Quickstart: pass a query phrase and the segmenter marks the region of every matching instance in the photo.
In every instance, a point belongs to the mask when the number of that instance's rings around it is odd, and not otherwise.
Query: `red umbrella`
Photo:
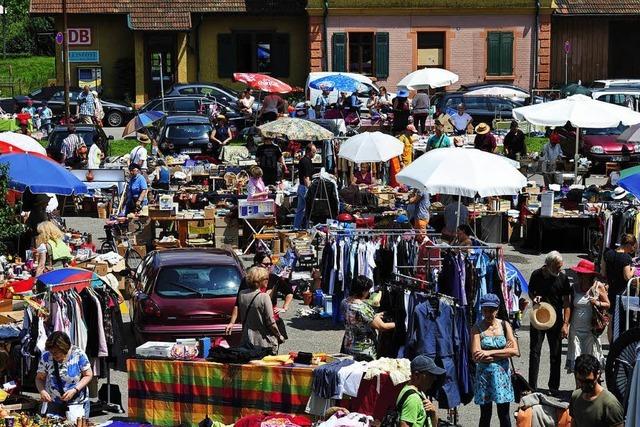
[[[287,93],[293,90],[291,86],[279,80],[264,74],[254,73],[234,73],[233,77],[235,81],[241,82],[246,84],[253,89],[271,93]]]

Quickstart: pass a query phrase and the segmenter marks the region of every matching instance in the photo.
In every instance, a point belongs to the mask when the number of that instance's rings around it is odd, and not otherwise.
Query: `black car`
[[[245,128],[247,124],[245,116],[238,111],[234,106],[214,99],[202,96],[164,96],[164,107],[162,98],[157,98],[148,102],[139,109],[138,113],[150,111],[163,111],[169,114],[184,114],[208,116],[210,109],[213,104],[217,104],[217,108],[220,114],[224,114],[231,126],[235,127],[239,131]]]
[[[76,134],[80,136],[89,149],[94,143],[94,135],[98,134],[98,141],[101,142],[103,147],[105,147],[106,155],[110,155],[110,146],[109,141],[113,140],[113,136],[107,136],[100,126],[85,124],[75,124]],[[47,152],[48,156],[56,160],[60,158],[60,155],[63,141],[69,134],[67,126],[62,126],[58,125],[52,131],[48,138]]]
[[[54,121],[56,121],[64,116],[64,88],[60,86],[50,86],[37,89],[26,96],[20,95],[14,97],[15,108],[17,112],[27,105],[27,100],[31,99],[36,108],[40,106],[43,101],[47,101],[49,107],[52,111],[54,117]],[[107,126],[118,127],[123,125],[135,116],[135,110],[129,105],[121,102],[100,98],[103,108],[105,116],[103,122]],[[70,108],[70,113],[74,114],[76,110],[77,102],[78,97],[83,90],[78,87],[71,87],[69,92]]]
[[[455,113],[457,106],[461,103],[465,105],[467,113],[472,116],[474,126],[482,122],[486,123],[491,126],[494,119],[499,118],[499,119],[508,120],[512,118],[512,109],[522,106],[522,104],[511,100],[500,97],[488,96],[465,96],[463,92],[439,93],[433,96],[431,102],[436,107],[436,116],[443,114],[451,114]]]
[[[194,155],[203,154],[211,154],[212,145],[209,139],[213,127],[208,118],[209,117],[198,115],[171,115],[166,117],[160,122],[158,140],[159,147],[163,154],[173,154],[173,153]]]
[[[217,83],[198,83],[182,83],[174,84],[165,94],[165,96],[204,96],[222,103],[237,109],[237,102],[241,95],[239,91]],[[252,109],[257,112],[261,107],[260,101],[255,100]]]

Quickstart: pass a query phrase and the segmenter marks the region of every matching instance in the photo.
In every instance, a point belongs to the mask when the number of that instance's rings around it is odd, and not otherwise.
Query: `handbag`
[[[610,316],[607,309],[593,305],[592,306],[592,310],[591,329],[593,334],[597,337],[601,335],[607,327],[610,321]],[[589,290],[590,295],[594,295],[593,289],[596,285]]]
[[[523,396],[533,392],[532,388],[524,377],[516,371],[511,357],[510,359],[511,369],[511,373],[510,377],[514,393],[515,401],[519,402]]]
[[[282,336],[286,339],[288,339],[286,328],[284,321],[281,317],[277,316],[275,320],[275,323],[277,328]]]

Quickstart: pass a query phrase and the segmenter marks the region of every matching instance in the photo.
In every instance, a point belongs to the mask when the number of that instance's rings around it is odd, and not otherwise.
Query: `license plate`
[[[183,154],[199,154],[201,153],[201,149],[199,148],[184,148],[186,149],[182,149],[179,151]]]
[[[611,159],[611,161],[616,162],[625,162],[630,160],[630,157],[628,156],[612,156]]]

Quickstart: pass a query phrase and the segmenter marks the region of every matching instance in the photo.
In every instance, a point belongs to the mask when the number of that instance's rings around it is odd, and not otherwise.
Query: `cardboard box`
[[[3,324],[9,324],[13,323],[22,322],[24,317],[24,310],[20,310],[18,311],[12,311],[4,312],[0,313],[0,325]]]
[[[146,247],[145,245],[134,245],[133,248],[135,250],[139,253],[142,258],[144,258],[145,257],[147,252]]]
[[[216,208],[212,206],[208,206],[204,208],[204,218],[208,220],[216,219],[215,218]]]
[[[104,276],[109,273],[109,264],[100,262],[95,264],[94,272],[98,275],[100,276]]]
[[[124,243],[119,243],[117,246],[117,251],[120,256],[124,257],[127,247]]]
[[[215,217],[215,228],[224,228],[228,225],[226,217]]]

